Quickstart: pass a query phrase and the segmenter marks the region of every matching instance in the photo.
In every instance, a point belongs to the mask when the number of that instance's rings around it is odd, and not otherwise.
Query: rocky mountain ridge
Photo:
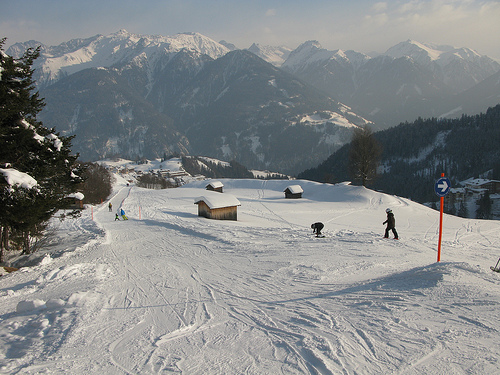
[[[305,42],[295,50],[254,44],[247,50],[240,50],[226,41],[218,43],[198,33],[182,33],[171,37],[135,35],[121,30],[111,35],[72,40],[55,47],[41,46],[41,55],[34,65],[38,86],[48,105],[41,114],[41,119],[65,134],[77,134],[73,145],[85,160],[94,160],[116,155],[132,158],[143,157],[161,157],[164,153],[200,154],[239,162],[250,168],[270,169],[293,174],[317,164],[349,140],[353,127],[368,124],[377,130],[419,117],[458,116],[466,110],[479,112],[499,99],[498,90],[491,79],[500,69],[498,63],[469,49],[427,45],[409,40],[390,48],[385,54],[373,57],[354,51],[327,51],[316,41]],[[18,57],[26,48],[38,46],[36,41],[11,46],[6,52]]]

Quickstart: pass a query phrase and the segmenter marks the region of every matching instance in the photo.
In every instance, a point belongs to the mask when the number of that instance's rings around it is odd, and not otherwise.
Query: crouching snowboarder
[[[313,234],[316,234],[317,237],[322,236],[321,231],[324,227],[324,224],[320,222],[317,222],[313,224],[312,223],[311,227],[313,230]]]
[[[394,235],[394,239],[398,239],[398,234],[395,228],[395,218],[393,213],[391,209],[387,207],[386,211],[387,215],[387,220],[383,222],[384,225],[387,224],[385,232],[384,238],[389,238],[389,232],[391,229]]]

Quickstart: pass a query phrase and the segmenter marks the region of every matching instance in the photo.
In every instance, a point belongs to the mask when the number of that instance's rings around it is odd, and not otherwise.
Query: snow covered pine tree
[[[0,234],[3,238],[0,242],[0,258],[7,243],[9,234],[15,233],[21,237],[23,253],[30,253],[30,236],[38,235],[50,218],[60,209],[68,207],[70,202],[67,197],[82,180],[79,176],[83,172],[76,162],[79,155],[71,155],[71,137],[60,136],[55,130],[46,128],[36,117],[45,104],[37,92],[32,93],[35,88],[32,77],[33,71],[32,64],[39,55],[39,50],[28,49],[21,58],[16,59],[4,53],[3,48],[6,38],[0,39],[0,167],[7,172],[0,174]],[[9,168],[32,177],[36,182],[36,186],[27,187],[16,184],[11,185],[6,181]]]

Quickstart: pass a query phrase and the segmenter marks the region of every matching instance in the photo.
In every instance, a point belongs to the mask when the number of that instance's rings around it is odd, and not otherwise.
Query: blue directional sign
[[[449,179],[445,177],[442,177],[436,181],[435,186],[435,192],[439,197],[443,197],[447,195],[448,194],[451,187],[451,183]]]

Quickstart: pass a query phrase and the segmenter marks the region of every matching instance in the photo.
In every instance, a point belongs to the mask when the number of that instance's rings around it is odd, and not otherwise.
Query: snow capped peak
[[[427,65],[433,62],[435,62],[442,66],[447,64],[454,60],[473,61],[482,57],[475,51],[468,48],[458,48],[447,45],[439,45],[427,43],[422,43],[412,40],[407,40],[396,45],[388,49],[385,54],[394,58],[409,57],[419,64]]]
[[[312,41],[307,41],[303,43],[293,51],[290,55],[292,56],[310,54],[317,53],[315,52],[324,50],[319,42],[314,40],[310,40]]]
[[[292,71],[295,71],[312,63],[317,63],[321,61],[335,60],[343,64],[352,64],[356,67],[358,67],[370,59],[367,55],[350,50],[346,51],[338,49],[333,52],[323,48],[319,42],[315,41],[308,41],[299,46],[297,49],[290,53],[289,57],[283,65]]]
[[[301,44],[297,49],[298,50],[306,48],[311,49],[323,49],[323,48],[319,42],[315,40],[310,40]]]
[[[171,37],[164,37],[166,43],[170,42],[172,47],[178,49],[174,52],[177,52],[185,48],[192,50],[194,50],[207,55],[214,59],[218,58],[224,55],[229,52],[229,49],[221,44],[216,42],[208,37],[196,32],[185,32],[183,33],[179,33]]]
[[[224,46],[230,50],[231,51],[235,51],[233,50],[239,49],[232,43],[226,41],[226,40],[222,40],[218,43]]]
[[[428,45],[415,41],[411,40],[407,40],[396,45],[388,49],[385,54],[394,58],[400,58],[406,56],[413,58],[416,62],[428,64],[429,62],[438,60],[443,51],[435,49]]]
[[[436,72],[443,74],[443,82],[459,91],[465,90],[480,82],[498,71],[500,65],[492,59],[486,56],[482,56],[472,49],[466,48],[458,48],[447,45],[441,45],[422,43],[411,40],[407,40],[392,47],[387,50],[386,55],[395,58],[410,58],[416,63]]]
[[[254,43],[247,50],[251,52],[260,57],[266,61],[276,66],[281,66],[288,57],[292,51],[290,48],[283,46],[273,47],[275,46],[262,45]]]
[[[293,51],[290,54],[288,58],[283,65],[289,68],[307,65],[307,63],[313,60],[320,58],[324,59],[325,58],[324,54],[327,53],[331,55],[332,53],[322,48],[321,44],[317,41],[311,40],[313,41],[308,41],[302,44]]]
[[[66,75],[71,74],[87,68],[110,67],[117,64],[127,64],[140,56],[141,60],[145,59],[154,65],[150,60],[157,58],[161,55],[158,50],[173,55],[185,49],[207,55],[215,60],[229,52],[228,48],[199,33],[193,32],[180,33],[173,36],[158,36],[131,34],[126,29],[122,29],[107,36],[99,35],[85,39],[75,39],[55,47],[44,47],[39,58],[35,62],[34,67],[40,75],[36,80],[39,86],[47,85]],[[17,46],[13,51],[20,55],[35,42],[28,42]]]
[[[24,53],[27,49],[31,48],[35,49],[39,47],[41,47],[41,52],[45,51],[46,47],[42,43],[35,40],[29,40],[29,41],[21,43],[16,43],[12,45],[6,50],[6,54],[13,57],[14,58],[20,58]]]
[[[480,54],[473,50],[468,48],[462,47],[463,48],[458,48],[448,52],[448,54],[452,54],[457,57],[461,58],[465,60],[471,60],[479,58],[481,58]]]
[[[121,29],[117,32],[110,35],[120,36],[124,36],[128,37],[130,34],[127,30],[123,29]]]

